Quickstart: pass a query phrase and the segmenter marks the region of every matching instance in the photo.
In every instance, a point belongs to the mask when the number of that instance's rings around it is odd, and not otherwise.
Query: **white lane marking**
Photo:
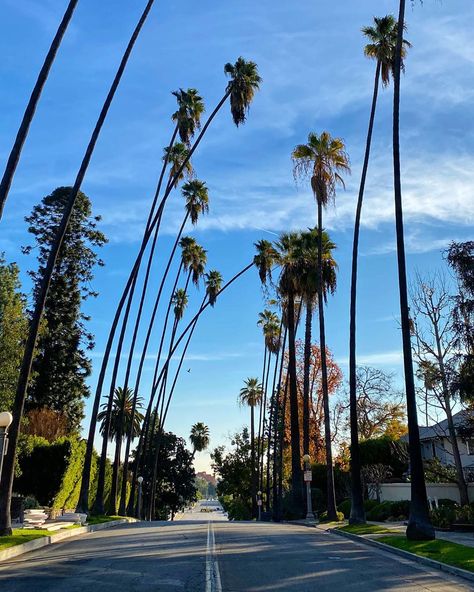
[[[208,521],[207,542],[206,565],[206,583],[205,592],[222,592],[222,587],[216,551],[215,538],[212,522]]]

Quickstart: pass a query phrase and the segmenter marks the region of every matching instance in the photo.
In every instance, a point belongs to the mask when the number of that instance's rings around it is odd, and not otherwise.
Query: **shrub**
[[[374,521],[382,522],[387,520],[392,514],[392,502],[388,501],[384,501],[373,508],[367,513],[367,520]]]
[[[343,471],[340,467],[336,466],[334,468],[334,483],[335,487],[336,503],[340,503],[350,495],[350,477],[349,472]],[[313,483],[322,493],[322,506],[326,508],[327,502],[326,498],[327,486],[327,470],[325,464],[316,463],[312,465]]]
[[[402,500],[400,501],[396,501],[392,502],[392,517],[400,519],[404,519],[408,518],[410,509],[410,500]]]
[[[329,521],[328,520],[328,515],[327,511],[326,511],[322,513],[320,517],[321,522]],[[337,521],[340,522],[344,521],[344,515],[342,512],[338,511],[336,512],[337,516]]]
[[[454,522],[461,524],[474,524],[474,508],[470,505],[465,505],[465,506],[454,508],[455,519]]]
[[[392,439],[388,437],[383,437],[365,440],[359,444],[360,449],[361,465],[364,466],[380,464],[389,466],[394,477],[401,478],[407,469],[407,463],[396,455],[393,448],[394,444]]]
[[[434,527],[443,528],[449,528],[455,519],[455,510],[453,507],[445,506],[430,511],[430,515],[432,523]]]
[[[351,499],[344,500],[338,507],[338,510],[342,512],[347,520],[350,516],[351,508]],[[364,501],[364,507],[366,514],[376,506],[378,505],[378,501],[369,499]]]
[[[439,507],[455,508],[460,506],[459,505],[456,501],[446,498],[442,498],[438,500],[438,503]]]
[[[240,498],[235,498],[231,495],[219,496],[219,500],[227,513],[230,520],[252,520],[252,509],[250,503]]]

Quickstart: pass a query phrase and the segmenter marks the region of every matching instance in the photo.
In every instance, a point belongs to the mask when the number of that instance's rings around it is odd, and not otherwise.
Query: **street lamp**
[[[141,475],[137,478],[138,486],[138,517],[141,521],[142,515],[142,486],[144,479]]]
[[[0,479],[2,473],[3,459],[7,452],[8,443],[8,439],[7,435],[8,433],[8,429],[11,424],[13,420],[12,415],[8,412],[1,412],[0,415]]]
[[[261,521],[262,502],[262,493],[260,490],[257,492],[257,496],[258,514],[258,521]]]
[[[311,488],[312,475],[311,464],[311,458],[309,454],[304,454],[303,458],[305,470],[304,471],[304,480],[306,484],[307,509],[306,520],[313,522],[318,522],[314,514],[312,509]]]

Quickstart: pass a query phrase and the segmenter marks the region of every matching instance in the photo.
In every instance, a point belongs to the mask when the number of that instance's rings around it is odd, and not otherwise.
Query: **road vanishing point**
[[[271,592],[367,592],[378,591],[415,592],[455,592],[473,590],[472,584],[382,551],[352,541],[319,529],[287,524],[244,522],[228,522],[222,511],[209,511],[209,506],[198,504],[195,508],[182,514],[174,522],[140,522],[76,537],[0,564],[0,592]]]

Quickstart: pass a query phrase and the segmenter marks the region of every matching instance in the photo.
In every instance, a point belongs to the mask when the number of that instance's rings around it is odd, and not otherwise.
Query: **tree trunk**
[[[327,470],[327,505],[328,519],[331,521],[337,519],[337,513],[335,495],[333,466],[332,453],[332,443],[330,423],[329,395],[328,386],[327,367],[326,344],[324,312],[323,278],[322,265],[322,235],[323,231],[322,216],[322,206],[321,199],[318,199],[318,302],[320,337],[320,345],[321,367],[322,391],[324,414],[325,436],[326,464]]]
[[[307,299],[306,304],[305,336],[304,353],[304,368],[303,391],[303,450],[304,454],[309,454],[310,436],[310,376],[311,354],[311,347],[312,311],[312,304],[311,299]]]
[[[405,0],[400,0],[400,5],[398,23],[398,35],[395,59],[394,76],[393,140],[394,180],[394,188],[399,289],[404,366],[408,424],[411,482],[411,495],[410,514],[406,533],[408,538],[414,540],[430,540],[435,538],[434,529],[430,522],[429,515],[417,416],[416,395],[414,381],[412,356],[405,256],[402,201],[401,184],[399,127],[401,60],[403,39],[405,8]]]
[[[161,201],[157,212],[149,224],[143,241],[121,296],[110,331],[99,376],[93,405],[82,478],[80,496],[78,506],[84,513],[88,507],[88,493],[94,441],[97,418],[102,392],[102,387],[107,367],[108,360],[119,319],[129,291],[140,266],[143,255],[154,228],[161,220],[164,206],[174,184],[179,177],[200,143],[211,123],[230,95],[230,91],[227,91],[207,120],[194,144],[170,183]]]
[[[0,186],[0,220],[2,216],[4,208],[13,179],[20,157],[23,146],[29,131],[30,126],[35,114],[37,106],[57,53],[70,22],[78,2],[78,0],[70,0],[67,8],[46,56],[24,113],[14,144],[10,153]]]
[[[281,356],[280,361],[279,376],[276,388],[276,392],[274,414],[274,440],[273,463],[272,489],[273,507],[273,512],[272,516],[274,521],[279,520],[278,495],[278,480],[279,458],[279,453],[280,431],[281,427],[280,406],[281,384],[282,380],[285,351],[287,336],[287,327],[285,327],[283,341],[280,347]]]
[[[288,315],[288,334],[289,356],[288,368],[289,380],[290,418],[291,431],[292,485],[292,492],[293,510],[298,514],[303,515],[304,511],[302,484],[302,472],[301,463],[300,440],[298,397],[296,367],[296,359],[295,340],[296,334],[294,308],[294,294],[289,292],[288,297],[287,311]]]
[[[21,420],[29,381],[36,342],[53,271],[64,239],[75,202],[87,170],[100,133],[131,53],[140,32],[152,7],[154,0],[149,0],[132,35],[101,111],[87,148],[53,242],[35,304],[35,308],[32,316],[19,377],[16,395],[13,407],[14,417],[10,432],[8,453],[6,457],[3,470],[2,483],[0,487],[0,535],[11,533],[11,522],[10,509],[14,472],[15,459]],[[92,459],[92,452],[89,461],[89,473]]]
[[[252,518],[256,518],[257,514],[257,482],[256,465],[255,442],[255,417],[254,407],[252,404],[251,409],[251,474],[251,487],[252,509]]]
[[[256,462],[256,468],[258,487],[261,491],[260,474],[261,451],[263,436],[263,413],[264,407],[263,394],[265,382],[267,363],[268,351],[266,345],[264,347],[264,356],[262,374],[262,379],[261,383],[262,387],[262,395],[259,406],[258,433],[257,445]]]
[[[381,66],[378,60],[376,69],[374,86],[365,153],[357,203],[354,233],[352,259],[351,288],[350,317],[349,372],[350,404],[351,456],[351,511],[349,520],[350,524],[365,524],[365,513],[363,501],[358,430],[357,395],[356,328],[357,271],[358,267],[358,251],[361,215],[367,174],[378,94]]]

